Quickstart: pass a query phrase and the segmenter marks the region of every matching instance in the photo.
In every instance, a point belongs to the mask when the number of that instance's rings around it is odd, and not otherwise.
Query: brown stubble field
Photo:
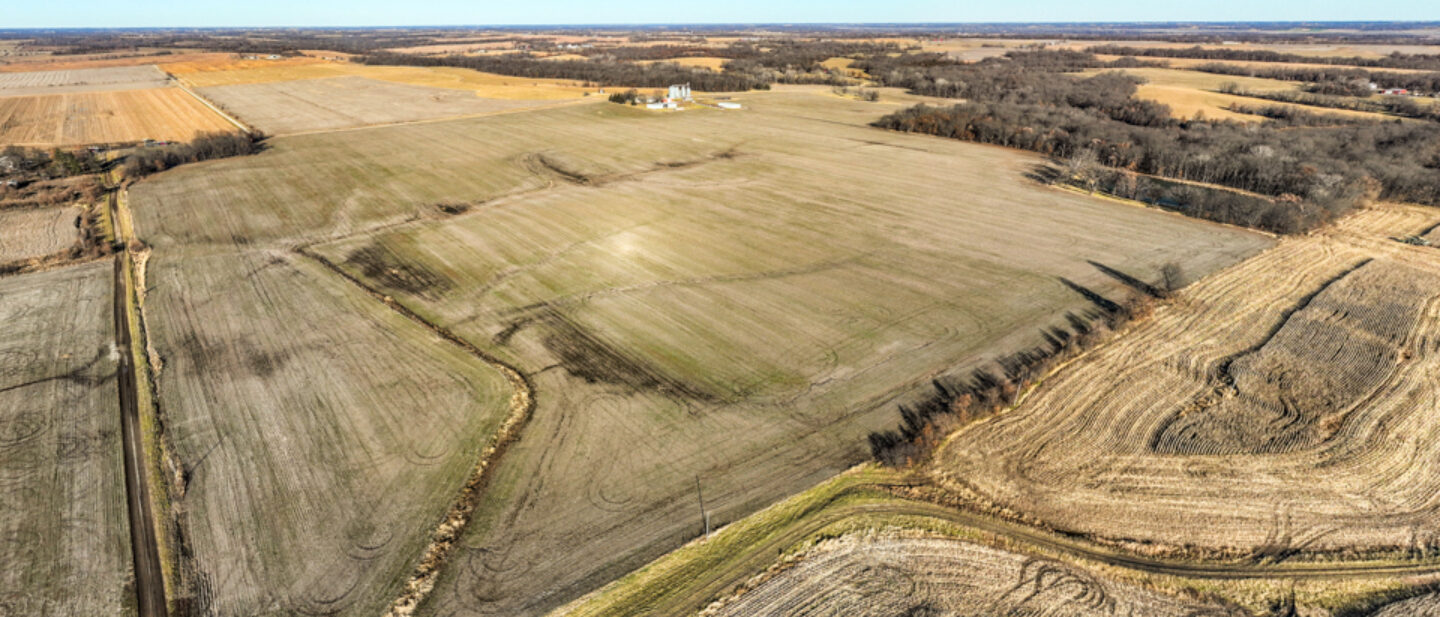
[[[149,88],[149,89],[0,97],[0,143],[42,147],[131,142],[153,139],[182,141],[192,139],[198,132],[233,131],[234,126],[179,88]]]
[[[1440,437],[1431,426],[1440,361],[1434,328],[1440,321],[1440,254],[1430,247],[1411,247],[1389,239],[1421,232],[1440,220],[1432,209],[1387,206],[1360,212],[1326,231],[1285,241],[1268,252],[1199,283],[1130,333],[1051,378],[1013,411],[959,431],[939,453],[935,476],[952,493],[997,512],[1151,553],[1199,556],[1281,557],[1297,553],[1431,555],[1440,542],[1431,528],[1436,509],[1433,461]]]
[[[281,251],[156,250],[146,270],[148,334],[160,361],[158,392],[181,479],[170,489],[188,544],[188,557],[180,565],[197,585],[195,590],[172,590],[173,596],[190,596],[210,614],[374,615],[396,595],[486,442],[509,412],[510,386],[490,366],[394,312],[314,263]]]
[[[73,247],[82,238],[75,222],[82,209],[74,207],[51,207],[47,208],[20,208],[0,210],[0,264],[45,257]]]
[[[435,612],[494,610],[532,615],[571,599],[697,534],[694,481],[699,474],[717,525],[808,486],[865,457],[865,432],[893,425],[895,388],[1038,339],[1038,329],[1087,302],[1054,279],[1057,272],[1113,295],[1121,290],[1085,259],[1140,273],[1170,257],[1184,260],[1197,276],[1268,245],[1264,237],[1034,186],[1021,177],[1038,159],[1009,151],[881,132],[859,125],[891,107],[839,99],[817,88],[746,97],[754,111],[660,114],[602,103],[473,119],[278,138],[260,155],[181,167],[133,185],[130,194],[140,234],[152,247],[146,321],[161,364],[159,394],[181,467],[200,464],[178,499],[209,605],[230,612],[303,609],[332,614],[371,614],[385,607],[475,458],[491,424],[446,432],[427,422],[355,436],[347,431],[419,413],[472,422],[503,415],[508,390],[457,398],[467,380],[503,378],[477,359],[427,369],[438,349],[431,336],[295,249],[387,225],[400,227],[310,249],[408,307],[530,375],[540,404],[520,440],[496,467],[469,534],[442,571]],[[965,240],[1006,228],[1018,210],[1044,225],[1046,242],[1013,263],[1002,263]],[[933,211],[935,195],[972,195],[997,179],[1007,188],[981,204]],[[380,550],[360,519],[378,516],[399,532]],[[424,477],[415,477],[406,448],[446,459]],[[636,339],[636,311],[653,311],[655,337]],[[373,501],[402,487],[417,496],[390,510]],[[855,190],[863,178],[885,178],[891,197]],[[652,354],[678,354],[694,343],[707,355],[656,362]],[[404,388],[381,400],[354,399],[393,382]],[[695,327],[708,322],[735,336],[732,345]],[[354,483],[361,470],[407,484]],[[818,370],[836,385],[805,392]],[[493,337],[510,322],[519,322],[508,344]],[[697,378],[696,361],[715,366],[715,378]],[[469,320],[457,307],[476,300],[481,312]],[[901,232],[902,243],[880,241],[885,231]],[[533,300],[560,302],[519,312]],[[935,219],[916,232],[917,215]]]
[[[0,344],[0,531],[0,612],[16,615],[111,615],[133,613],[134,590],[130,583],[131,556],[120,445],[120,418],[115,377],[118,356],[114,346],[110,261],[57,270],[0,278],[0,320],[7,332]]]
[[[5,73],[0,73],[0,96],[52,94],[93,90],[124,90],[162,87],[167,84],[168,76],[153,65],[144,66]]]
[[[751,112],[659,114],[605,106],[616,134],[684,137],[693,145],[683,153],[632,139],[630,149],[654,150],[661,165],[630,174],[586,169],[584,161],[598,152],[547,150],[543,162],[557,182],[552,189],[478,205],[455,220],[415,223],[314,248],[332,262],[532,376],[539,408],[524,436],[502,463],[454,562],[443,574],[429,614],[535,614],[553,607],[687,540],[699,531],[696,476],[717,525],[800,489],[865,457],[865,434],[896,422],[893,401],[937,376],[973,367],[984,358],[1038,342],[1039,329],[1090,307],[1061,277],[1119,298],[1125,289],[1086,260],[1149,277],[1166,259],[1181,259],[1196,277],[1266,247],[1263,237],[1039,187],[1023,177],[1039,159],[1010,151],[875,131],[857,124],[877,107],[817,93],[817,88],[746,97]],[[528,123],[584,111],[526,113]],[[1021,243],[1028,250],[1000,257],[1005,247]]]
[[[952,538],[854,534],[823,542],[805,551],[797,565],[784,569],[740,595],[717,602],[700,612],[701,617],[742,617],[757,616],[817,617],[839,615],[949,615],[983,617],[1002,615],[1065,615],[1077,617],[1129,615],[1185,617],[1242,615],[1218,603],[1174,597],[1128,583],[1113,581],[1060,561],[1023,555]]]

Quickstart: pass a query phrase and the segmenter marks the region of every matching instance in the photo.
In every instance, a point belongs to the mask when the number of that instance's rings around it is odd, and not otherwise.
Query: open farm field
[[[316,181],[346,182],[320,164],[298,186],[255,189],[252,168],[272,170],[310,144],[367,144],[415,140],[436,130],[473,161],[472,139],[517,150],[489,153],[492,180],[514,178],[510,198],[495,199],[472,183],[467,213],[365,233],[310,249],[358,279],[532,377],[538,407],[525,435],[504,459],[434,597],[434,614],[538,614],[584,592],[696,535],[696,476],[717,525],[805,487],[865,457],[865,434],[896,423],[895,402],[943,373],[961,373],[992,357],[1040,342],[1040,330],[1093,306],[1064,281],[1116,298],[1127,292],[1094,263],[1149,278],[1165,262],[1178,259],[1196,277],[1267,247],[1264,237],[1040,186],[1023,177],[1040,159],[1011,151],[881,131],[850,123],[874,117],[875,105],[797,91],[745,95],[746,112],[699,111],[660,115],[613,105],[585,106],[428,125],[279,139],[270,154],[176,171],[163,182],[142,182],[157,250],[169,243],[296,234],[402,216],[395,198],[371,207],[366,186],[324,191]],[[452,163],[392,176],[424,187],[459,165]],[[286,193],[308,185],[315,214],[298,214]],[[999,259],[998,248],[1024,242],[1023,255]],[[335,170],[355,173],[356,157],[341,156]]]
[[[545,105],[548,101],[537,99],[484,99],[466,91],[412,85],[352,76],[210,87],[200,91],[203,96],[268,134],[281,134],[403,122],[516,110]]]
[[[244,60],[240,54],[216,54],[210,56],[163,63],[160,67],[166,72],[172,75],[188,77],[195,74],[228,71],[255,70],[282,71],[288,68],[326,63],[319,58],[307,56],[301,57],[287,57],[275,60],[267,59]]]
[[[176,75],[195,88],[334,77],[354,76],[411,85],[474,91],[478,96],[489,98],[539,99],[570,99],[583,97],[593,89],[575,81],[505,76],[452,67],[424,67],[370,66],[345,62],[306,62],[233,70],[209,70]]]
[[[0,344],[0,512],[0,612],[17,615],[133,615],[134,589],[128,585],[131,557],[123,472],[112,311],[112,264],[107,261],[69,268],[0,278],[0,322],[5,325]]]
[[[142,141],[146,139],[189,140],[199,132],[233,130],[233,125],[182,90],[173,88],[8,97],[0,97],[0,142],[33,146],[58,146]]]
[[[1137,98],[1153,100],[1170,106],[1174,116],[1178,118],[1190,118],[1200,114],[1209,119],[1226,119],[1257,123],[1264,118],[1230,111],[1226,108],[1235,104],[1256,107],[1278,106],[1298,109],[1317,114],[1384,120],[1393,118],[1381,114],[1289,104],[1221,93],[1219,89],[1227,83],[1238,84],[1242,90],[1256,92],[1295,91],[1300,89],[1301,83],[1261,78],[1215,74],[1180,69],[1136,68],[1119,71],[1142,78],[1147,82],[1137,87]],[[1093,69],[1082,73],[1088,75],[1111,71],[1115,69]]]
[[[47,208],[23,208],[0,210],[0,264],[41,257],[59,252],[74,246],[81,237],[75,223],[80,209],[64,207]]]
[[[391,226],[311,248],[343,270],[531,377],[538,407],[522,438],[496,467],[471,529],[442,573],[435,612],[537,614],[592,589],[698,534],[694,488],[697,474],[718,526],[864,459],[866,433],[895,425],[894,398],[941,373],[1038,341],[1040,329],[1091,305],[1056,276],[1113,296],[1124,289],[1086,260],[1142,275],[1174,258],[1196,277],[1267,246],[1261,236],[1034,185],[1022,177],[1039,159],[1006,150],[875,130],[863,125],[892,103],[849,102],[812,87],[736,96],[748,109],[657,114],[606,103],[443,122],[278,138],[260,155],[185,166],[141,181],[129,193],[141,235],[153,248],[146,310],[155,350],[165,362],[158,381],[181,464],[193,464],[216,446],[180,499],[195,548],[194,569],[214,586],[210,603],[231,612],[308,607],[343,614],[368,612],[397,587],[383,584],[418,559],[420,535],[398,535],[363,575],[343,551],[378,543],[355,517],[382,517],[390,528],[420,531],[437,520],[443,488],[477,451],[425,441],[477,439],[477,432],[407,420],[405,436],[335,437],[337,430],[415,415],[417,408],[478,422],[461,402],[348,401],[398,379],[434,397],[452,397],[401,324],[387,306],[290,248]],[[1018,260],[1000,260],[980,241],[1014,242],[1015,233],[1044,239]],[[412,444],[427,458],[455,452],[418,483],[402,449]],[[411,478],[405,487],[345,480],[360,467]],[[381,507],[368,501],[403,489],[424,494]],[[329,520],[324,532],[298,532],[302,521]],[[325,355],[340,342],[354,353]]]
[[[730,59],[726,58],[709,56],[702,56],[698,57],[686,57],[652,61],[640,61],[639,64],[652,64],[658,62],[667,62],[689,67],[700,67],[718,71]]]
[[[116,54],[112,53],[100,54],[54,55],[47,54],[27,56],[9,57],[0,60],[0,73],[92,69],[120,67],[132,67],[176,62],[195,61],[226,57],[232,54],[208,52],[156,53],[152,51],[129,54]]]
[[[784,570],[744,594],[704,611],[705,617],[826,617],[836,615],[952,615],[958,617],[989,617],[1001,615],[1069,615],[1074,617],[1128,615],[1188,617],[1232,614],[1227,606],[1178,598],[1125,583],[1110,581],[1058,561],[1013,553],[978,544],[948,538],[847,536],[821,543],[803,555],[799,564]]]
[[[1440,617],[1440,593],[1431,593],[1387,605],[1374,613],[1372,617]]]
[[[0,73],[0,97],[102,90],[128,90],[163,87],[168,83],[168,77],[152,64],[143,66],[8,73]]]
[[[183,480],[170,492],[187,534],[189,557],[179,565],[197,582],[191,601],[209,615],[380,615],[399,591],[493,433],[510,412],[511,390],[504,377],[485,363],[393,311],[312,262],[284,252],[258,250],[235,253],[156,251],[145,276],[151,289],[145,303],[152,345],[161,360],[158,392]]]
[[[954,494],[993,510],[1019,514],[1046,527],[1117,542],[1147,552],[1284,558],[1295,553],[1383,551],[1387,554],[1433,555],[1440,543],[1430,524],[1437,512],[1435,461],[1440,442],[1433,420],[1440,364],[1436,330],[1440,316],[1440,252],[1390,240],[1430,228],[1440,217],[1433,209],[1388,206],[1359,212],[1327,231],[1282,241],[1276,248],[1194,285],[1123,337],[1050,377],[1015,410],[958,431],[938,454],[936,478]]]

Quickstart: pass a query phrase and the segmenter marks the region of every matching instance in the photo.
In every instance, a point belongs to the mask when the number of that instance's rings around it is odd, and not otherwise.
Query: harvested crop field
[[[396,595],[489,439],[508,413],[511,391],[503,376],[483,362],[395,312],[313,262],[285,252],[256,250],[243,252],[157,251],[145,275],[150,290],[145,305],[152,344],[163,362],[157,385],[174,451],[187,473],[185,483],[170,492],[181,509],[191,556],[181,564],[200,585],[193,592],[198,606],[218,615],[296,614],[315,615],[379,615]]]
[[[59,252],[74,246],[80,238],[76,220],[81,211],[77,208],[55,207],[51,208],[32,208],[0,210],[0,264],[41,257]]]
[[[702,56],[700,57],[684,57],[661,60],[649,61],[640,61],[639,64],[653,64],[658,62],[667,63],[672,63],[684,66],[705,68],[720,71],[723,65],[731,60],[727,58],[708,56]]]
[[[1225,119],[1250,122],[1262,121],[1260,117],[1232,112],[1227,108],[1233,105],[1256,107],[1277,106],[1302,110],[1312,113],[1381,120],[1394,119],[1380,114],[1288,104],[1254,98],[1225,94],[1218,91],[1226,84],[1232,83],[1249,92],[1299,91],[1300,83],[1253,77],[1225,75],[1178,69],[1138,68],[1119,71],[1143,79],[1147,82],[1138,87],[1136,96],[1169,105],[1176,118],[1191,118],[1199,114],[1211,119]],[[1112,71],[1108,69],[1085,71],[1090,75]]]
[[[156,67],[149,65],[118,68],[105,68],[6,73],[0,73],[0,97],[11,96],[106,90],[129,90],[162,87],[166,85],[168,77]]]
[[[111,287],[112,269],[109,261],[57,270],[0,278],[0,323],[6,324],[0,342],[0,491],[0,564],[0,612],[16,615],[102,615],[129,614],[135,593],[128,585],[131,557],[120,444],[120,414],[117,394]]]
[[[101,54],[63,55],[41,55],[9,58],[7,62],[0,62],[0,73],[47,71],[61,71],[83,69],[95,69],[163,64],[173,62],[215,61],[215,59],[231,56],[230,54],[207,52],[185,53],[165,53],[144,52],[127,55],[111,53]]]
[[[174,88],[151,89],[8,97],[0,97],[0,142],[32,146],[57,146],[133,142],[149,139],[189,141],[199,132],[234,130],[234,126],[184,91]]]
[[[1038,186],[1024,177],[1040,160],[1022,153],[864,127],[889,105],[842,100],[815,88],[738,96],[746,111],[703,110],[657,115],[607,102],[470,119],[276,138],[261,155],[181,166],[130,188],[138,229],[153,251],[146,309],[153,343],[166,364],[158,381],[182,464],[211,453],[182,499],[196,552],[193,566],[213,582],[212,604],[230,614],[303,609],[339,614],[373,614],[413,560],[478,449],[452,444],[485,434],[479,429],[443,431],[431,423],[479,422],[467,405],[508,402],[509,395],[462,395],[466,381],[501,377],[482,362],[432,365],[448,349],[376,298],[385,295],[529,376],[537,406],[521,438],[496,466],[471,525],[444,569],[430,605],[436,614],[537,614],[573,599],[697,535],[696,476],[717,526],[808,486],[866,457],[865,434],[897,423],[894,401],[936,376],[1039,341],[1039,329],[1091,309],[1090,302],[1058,278],[1117,298],[1125,289],[1087,260],[1145,277],[1172,258],[1197,277],[1270,245],[1262,236]],[[373,546],[376,529],[403,529],[363,571],[345,547]],[[373,295],[292,249],[316,242],[309,250],[376,291]],[[383,400],[351,400],[398,379],[405,392]],[[1016,259],[998,258],[994,248],[1024,239],[1031,248]],[[403,427],[351,437],[344,430],[403,419]],[[441,452],[446,457],[417,482],[415,467]]]
[[[1041,329],[1093,306],[1064,281],[1117,298],[1126,290],[1094,263],[1150,278],[1167,259],[1181,260],[1195,277],[1240,259],[1270,244],[1257,235],[1041,187],[1023,177],[1039,160],[1013,151],[879,131],[845,122],[874,105],[792,92],[745,97],[750,113],[689,112],[661,117],[609,104],[454,123],[449,132],[462,136],[466,126],[528,126],[523,135],[538,136],[551,120],[571,132],[530,157],[511,155],[547,184],[518,197],[479,203],[456,218],[397,227],[316,247],[330,262],[528,374],[534,382],[538,407],[524,437],[496,470],[495,482],[433,600],[436,614],[535,614],[556,606],[694,536],[697,475],[716,524],[741,516],[866,457],[865,434],[895,425],[895,402],[940,375],[968,370],[989,356],[1038,343]],[[595,128],[630,139],[623,149],[576,135]],[[610,152],[654,157],[637,169],[616,169]],[[1017,258],[999,258],[998,248],[1024,242],[1029,249]]]
[[[1413,598],[1389,604],[1374,612],[1370,617],[1440,617],[1440,593],[1430,593]]]
[[[343,62],[316,62],[306,61],[232,70],[209,70],[176,75],[195,88],[349,76],[361,77],[410,85],[473,91],[479,96],[489,98],[533,99],[567,99],[582,98],[593,89],[575,81],[506,76],[453,67],[432,67],[372,66]]]
[[[1430,524],[1436,515],[1437,478],[1430,463],[1440,451],[1440,434],[1432,428],[1440,363],[1436,331],[1440,319],[1440,252],[1389,240],[1423,230],[1440,219],[1433,210],[1389,206],[1360,212],[1319,235],[1285,240],[1266,253],[1193,286],[1124,337],[1053,375],[1015,410],[959,431],[942,449],[936,474],[946,489],[989,508],[1018,513],[1047,527],[1122,542],[1144,551],[1263,556],[1353,550],[1434,552],[1440,541]]]
[[[199,91],[208,99],[266,133],[283,134],[481,114],[537,107],[548,103],[543,100],[483,99],[468,91],[410,85],[353,76],[211,87]]]
[[[1188,617],[1232,614],[1226,607],[1173,597],[1125,583],[1110,581],[1061,562],[1025,556],[959,540],[937,538],[870,537],[852,535],[825,541],[808,551],[799,562],[741,595],[713,605],[701,614],[707,617],[825,617],[840,615],[860,617],[917,616],[992,617],[1002,615],[1038,615],[1097,616],[1131,615]]]

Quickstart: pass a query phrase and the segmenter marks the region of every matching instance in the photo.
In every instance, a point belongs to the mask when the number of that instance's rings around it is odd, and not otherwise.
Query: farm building
[[[673,85],[669,86],[668,99],[675,101],[686,101],[693,100],[689,83],[681,85]]]
[[[1402,88],[1393,88],[1389,89],[1381,90],[1381,94],[1387,95],[1391,95],[1400,96],[1409,94],[1409,90]]]
[[[731,102],[720,102],[716,105],[723,109],[741,109],[742,107],[741,103]]]

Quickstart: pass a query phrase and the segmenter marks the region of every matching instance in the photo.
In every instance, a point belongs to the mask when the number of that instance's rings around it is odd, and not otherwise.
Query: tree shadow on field
[[[1046,163],[1037,165],[1033,167],[1028,171],[1023,174],[1025,178],[1045,185],[1055,184],[1061,178],[1061,172],[1059,167],[1053,164]]]
[[[1166,295],[1160,289],[1153,285],[1107,265],[1093,260],[1086,261],[1104,274],[1140,293],[1159,299]]]
[[[1064,277],[1059,277],[1059,281],[1091,302],[1107,314],[1119,313],[1122,309],[1121,305],[1109,299],[1095,291]]]

